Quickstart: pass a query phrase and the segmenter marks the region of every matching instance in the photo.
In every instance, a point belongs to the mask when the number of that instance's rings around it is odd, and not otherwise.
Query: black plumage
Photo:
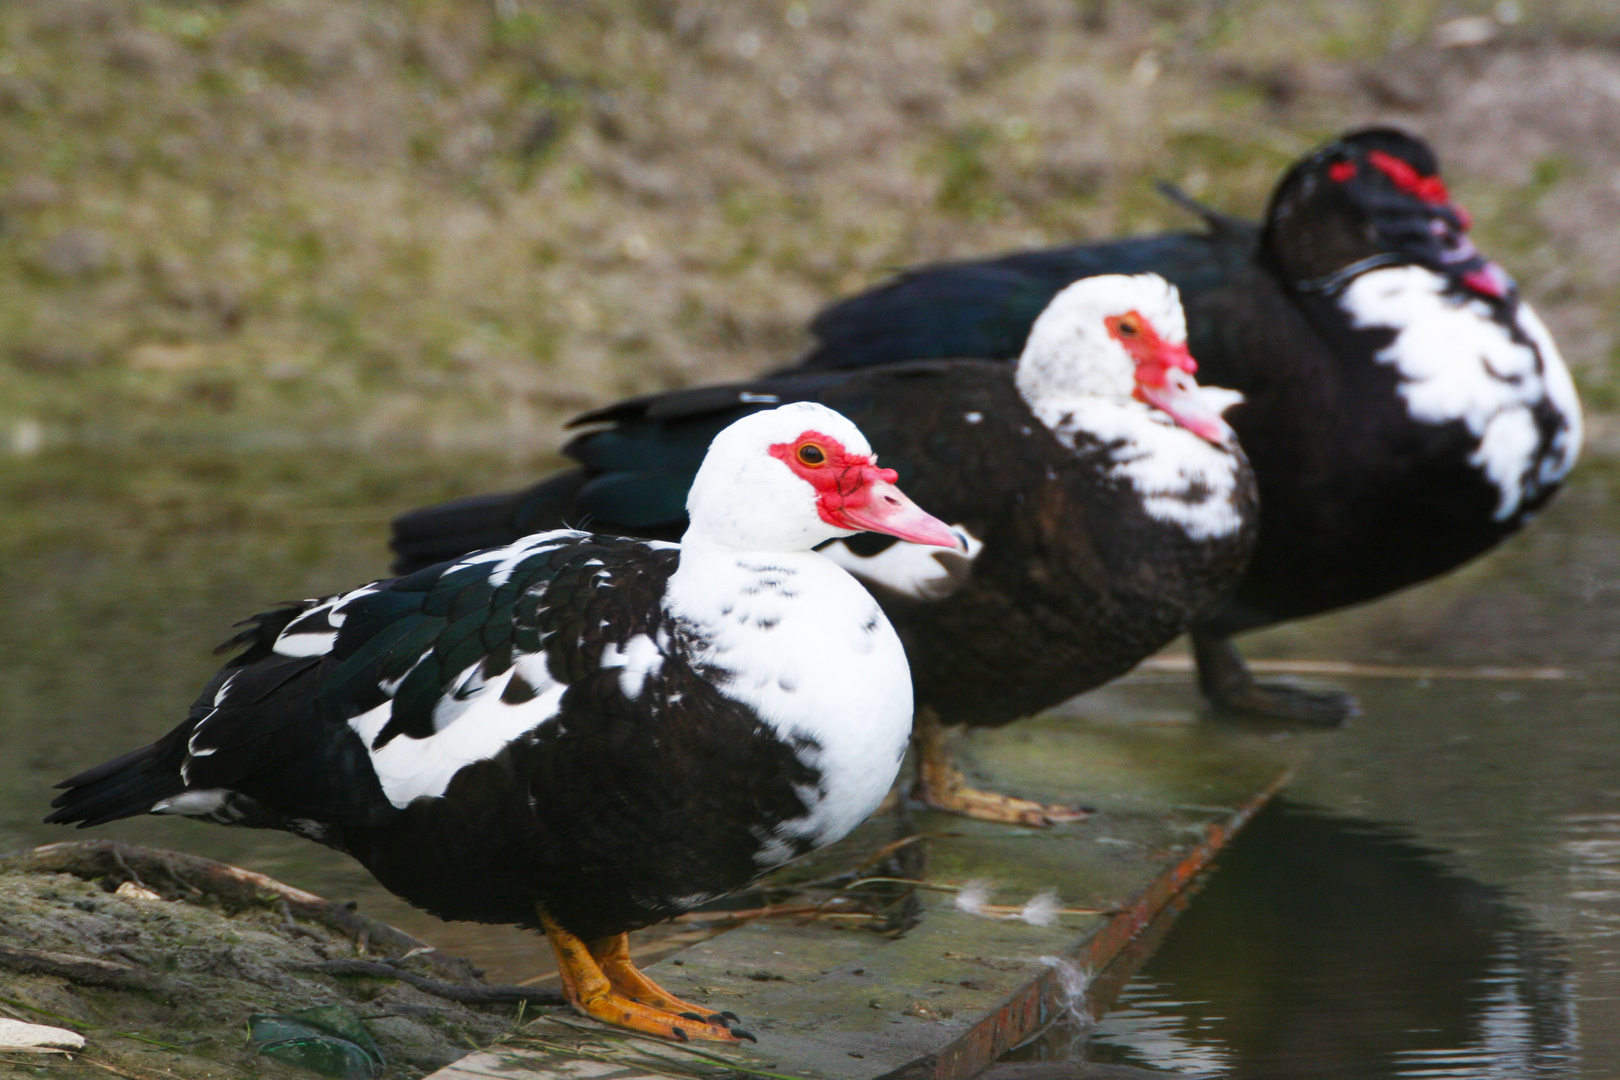
[[[779,824],[807,813],[801,793],[821,780],[799,746],[781,738],[745,706],[719,693],[659,604],[679,552],[626,540],[566,534],[531,548],[498,580],[493,563],[443,564],[335,597],[312,600],[260,616],[227,645],[242,649],[206,687],[184,723],[155,743],[68,779],[48,821],[92,825],[147,812],[158,802],[192,792],[221,791],[220,804],[203,815],[220,822],[295,831],[353,855],[389,889],[441,918],[539,925],[535,901],[568,930],[588,940],[647,925],[686,909],[681,897],[724,894],[758,876],[757,854]],[[374,756],[393,741],[431,738],[441,703],[509,674],[499,702],[480,703],[483,710],[520,709],[535,698],[536,670],[514,670],[522,657],[544,657],[544,676],[565,686],[552,718],[453,774],[441,795],[396,805],[379,779]],[[603,665],[603,650],[639,635],[664,641],[661,668],[632,699],[621,686],[621,668]],[[392,700],[390,717],[368,744],[349,722]]]
[[[1227,603],[1200,622],[1193,635],[1204,688],[1218,703],[1301,719],[1341,720],[1354,706],[1345,695],[1317,695],[1255,685],[1229,640],[1237,633],[1374,599],[1458,567],[1513,534],[1551,497],[1575,456],[1580,416],[1561,359],[1507,278],[1466,242],[1467,216],[1447,197],[1433,152],[1418,140],[1389,128],[1346,134],[1299,162],[1281,179],[1262,226],[1204,211],[1208,231],[1143,237],[917,269],[821,312],[810,326],[818,341],[796,370],[854,370],[921,358],[969,355],[1008,360],[1017,357],[1033,320],[1056,292],[1077,279],[1102,273],[1158,273],[1179,287],[1200,382],[1240,390],[1247,400],[1227,414],[1258,478],[1261,511],[1259,540],[1248,570]],[[1468,309],[1499,341],[1533,351],[1532,372],[1495,372],[1487,360],[1475,390],[1483,403],[1522,391],[1535,445],[1508,464],[1511,511],[1503,513],[1504,483],[1478,428],[1486,405],[1457,398],[1454,418],[1424,415],[1407,399],[1409,373],[1379,356],[1396,342],[1395,328],[1362,325],[1347,300],[1347,288],[1368,272],[1401,265],[1430,269],[1446,283],[1437,312]],[[1456,342],[1457,354],[1417,357],[1441,373],[1479,362],[1471,340]],[[1526,386],[1530,380],[1547,388],[1538,399]]]
[[[963,526],[985,545],[973,563],[946,551],[933,556],[953,571],[949,595],[920,598],[892,591],[864,577],[905,642],[919,707],[930,707],[947,723],[995,726],[1050,706],[1121,674],[1220,603],[1241,572],[1253,538],[1252,524],[1220,537],[1200,540],[1148,513],[1137,490],[1111,472],[1113,445],[1085,438],[1070,451],[1032,414],[1003,364],[973,361],[924,361],[850,372],[805,373],[634,399],[578,418],[577,425],[597,425],[564,448],[581,466],[521,492],[429,507],[396,522],[395,545],[402,566],[456,552],[476,528],[483,536],[499,521],[510,534],[570,521],[650,537],[674,537],[685,528],[685,494],[709,437],[740,415],[782,401],[815,400],[850,417],[866,432],[883,465],[897,470],[900,484],[941,519]],[[1253,484],[1244,471],[1234,498],[1239,515],[1253,521]],[[873,555],[894,542],[889,537],[863,536],[844,542],[856,554]]]

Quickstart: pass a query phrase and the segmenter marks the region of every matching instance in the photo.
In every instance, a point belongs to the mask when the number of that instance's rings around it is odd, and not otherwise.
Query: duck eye
[[[826,462],[826,454],[817,444],[809,443],[800,447],[797,453],[798,460],[803,464],[810,467],[818,467]]]
[[[1140,331],[1140,325],[1134,317],[1126,316],[1120,319],[1117,325],[1119,334],[1124,337],[1134,337],[1138,335]]]

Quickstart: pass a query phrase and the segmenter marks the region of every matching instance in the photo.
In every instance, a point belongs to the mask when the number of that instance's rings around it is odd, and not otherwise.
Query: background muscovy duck
[[[1349,695],[1256,684],[1230,638],[1237,633],[1370,600],[1453,569],[1515,532],[1549,499],[1574,463],[1581,440],[1581,414],[1573,384],[1550,334],[1506,274],[1468,241],[1469,217],[1451,201],[1430,148],[1403,132],[1381,127],[1349,133],[1299,161],[1280,181],[1262,227],[1202,210],[1210,231],[1145,237],[923,268],[825,310],[811,325],[820,343],[799,365],[800,370],[845,370],[919,358],[967,355],[1014,358],[1047,299],[1074,280],[1092,274],[1157,272],[1180,287],[1202,381],[1241,391],[1247,401],[1229,416],[1257,476],[1261,498],[1260,538],[1249,570],[1228,604],[1191,629],[1201,686],[1215,704],[1290,719],[1338,723],[1356,711]]]
[[[799,854],[843,836],[881,803],[907,748],[913,701],[903,647],[871,595],[813,546],[869,528],[922,544],[956,544],[954,534],[903,496],[853,423],[818,404],[799,403],[742,418],[715,436],[690,487],[690,523],[679,545],[559,531],[260,616],[228,645],[245,648],[207,686],[185,722],[155,743],[68,779],[48,821],[92,825],[141,813],[177,814],[234,825],[286,829],[350,853],[399,896],[444,918],[541,925],[555,947],[568,1000],[587,1015],[665,1037],[731,1040],[748,1036],[721,1016],[668,995],[630,965],[625,934],[729,892]]]
[[[565,448],[582,466],[521,492],[475,498],[415,511],[394,523],[401,569],[514,534],[571,521],[653,537],[677,535],[684,526],[682,508],[698,455],[712,433],[741,414],[785,400],[817,400],[851,416],[918,498],[964,534],[964,554],[861,539],[833,543],[825,552],[872,588],[905,642],[917,691],[920,795],[934,807],[994,820],[1041,824],[1077,816],[1072,810],[969,789],[945,756],[938,724],[998,725],[1051,706],[1123,673],[1220,603],[1238,579],[1251,549],[1256,512],[1252,477],[1220,413],[1237,395],[1196,385],[1176,291],[1155,275],[1088,278],[1057,295],[1036,323],[1014,372],[994,361],[933,361],[846,372],[812,373],[642,397],[585,416],[575,422],[605,424]]]

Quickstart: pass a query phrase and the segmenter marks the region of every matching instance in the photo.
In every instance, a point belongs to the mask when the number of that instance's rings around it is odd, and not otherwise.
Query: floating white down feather
[[[1574,464],[1581,441],[1580,410],[1572,380],[1552,338],[1529,305],[1521,301],[1517,316],[1518,328],[1536,347],[1521,344],[1493,318],[1485,300],[1449,294],[1446,278],[1421,266],[1379,268],[1358,276],[1345,290],[1341,303],[1356,328],[1396,330],[1396,338],[1375,356],[1379,362],[1395,367],[1401,377],[1400,392],[1412,419],[1425,423],[1463,422],[1479,443],[1470,460],[1501,493],[1494,517],[1505,521],[1517,511],[1530,490],[1558,482]],[[1545,398],[1563,415],[1566,424],[1545,448],[1531,409]]]

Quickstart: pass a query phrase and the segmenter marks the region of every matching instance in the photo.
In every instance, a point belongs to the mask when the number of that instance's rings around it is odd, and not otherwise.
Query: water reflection
[[[1577,1073],[1575,986],[1559,942],[1531,927],[1497,890],[1454,872],[1437,855],[1393,828],[1281,801],[1263,813],[1220,859],[1216,873],[1095,1031],[1087,1058],[1240,1078],[1561,1077]]]

